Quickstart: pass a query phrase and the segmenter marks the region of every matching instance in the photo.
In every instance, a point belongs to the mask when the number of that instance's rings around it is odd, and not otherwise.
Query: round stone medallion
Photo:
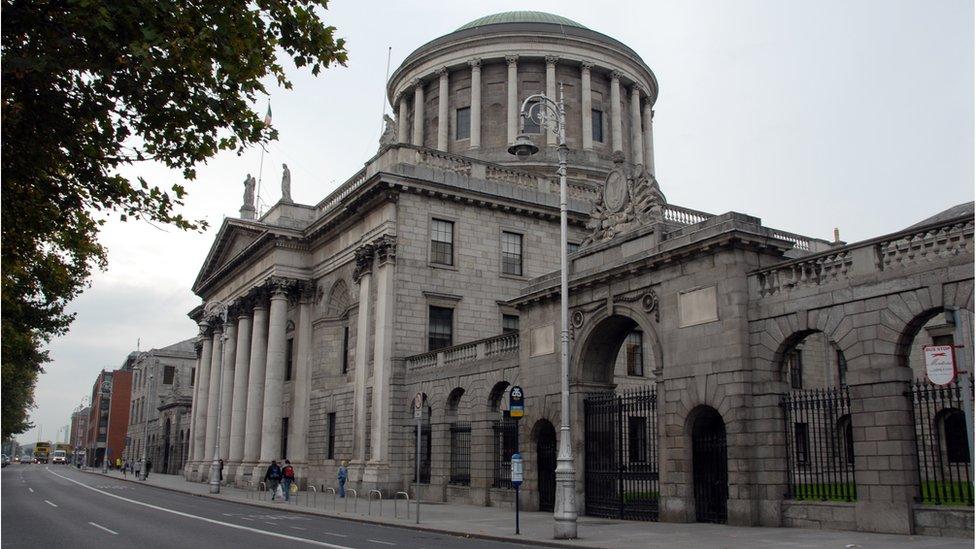
[[[605,184],[604,193],[604,203],[609,211],[614,213],[619,211],[624,207],[627,196],[627,181],[619,171],[612,171],[608,176]]]

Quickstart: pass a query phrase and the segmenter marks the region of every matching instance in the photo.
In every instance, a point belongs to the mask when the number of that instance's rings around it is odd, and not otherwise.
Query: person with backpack
[[[271,499],[273,502],[275,498],[275,494],[282,477],[282,471],[277,462],[273,460],[266,471],[265,480],[267,484],[267,488],[271,491]]]
[[[282,480],[284,496],[286,502],[290,501],[290,493],[292,485],[295,481],[294,469],[287,458],[284,462],[284,466],[282,470]]]

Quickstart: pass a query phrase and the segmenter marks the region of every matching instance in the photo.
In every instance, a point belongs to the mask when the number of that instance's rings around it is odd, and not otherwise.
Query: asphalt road
[[[336,549],[379,549],[527,547],[504,542],[457,537],[408,529],[304,515],[283,510],[278,511],[184,494],[81,472],[66,466],[11,464],[0,472],[0,546],[13,548],[30,547],[165,548],[179,547],[234,548],[330,547]]]

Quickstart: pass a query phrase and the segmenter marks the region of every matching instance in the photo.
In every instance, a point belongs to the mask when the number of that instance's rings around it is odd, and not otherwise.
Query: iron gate
[[[585,505],[587,515],[615,518],[657,521],[658,517],[659,485],[657,437],[656,393],[653,385],[621,394],[608,393],[589,396],[584,401],[585,435]]]
[[[727,453],[725,425],[720,415],[714,409],[699,416],[694,423],[692,436],[694,485],[696,520],[700,522],[723,523],[727,521],[728,478],[727,469]]]
[[[539,511],[553,511],[555,500],[555,470],[557,463],[557,447],[556,436],[554,428],[550,423],[546,422],[544,426],[540,431],[537,440],[537,460],[539,503]]]

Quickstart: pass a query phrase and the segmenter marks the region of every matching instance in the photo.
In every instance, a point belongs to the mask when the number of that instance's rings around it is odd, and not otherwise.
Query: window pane
[[[567,242],[567,254],[571,254],[579,250],[581,244],[572,242]]]
[[[517,333],[519,330],[519,317],[516,315],[512,315],[504,314],[502,318],[502,333]]]
[[[164,366],[163,384],[168,385],[172,385],[175,375],[175,366]]]
[[[294,339],[290,338],[287,340],[286,353],[286,362],[285,381],[290,381],[292,377],[293,356],[294,346]]]
[[[349,343],[349,327],[347,326],[343,328],[343,340],[342,347],[341,368],[341,372],[344,374],[348,372],[348,365]]]
[[[431,262],[446,265],[453,265],[453,222],[435,219],[433,219],[431,225]]]
[[[502,273],[521,276],[522,274],[522,235],[508,232],[502,232]]]
[[[625,344],[627,355],[627,374],[633,376],[643,376],[643,360],[642,337],[642,333],[638,331],[634,331],[628,334]]]
[[[788,357],[788,363],[791,387],[793,389],[802,389],[803,372],[802,371],[802,352],[798,349],[791,352]]]
[[[591,113],[592,133],[593,141],[602,143],[604,141],[603,132],[603,112],[594,108]]]
[[[327,459],[334,459],[335,452],[336,424],[336,413],[328,413],[328,436]]]
[[[470,138],[470,108],[468,107],[456,109],[456,139],[458,140]]]
[[[537,121],[530,117],[526,117],[524,120],[524,133],[529,134],[537,134],[541,132],[540,124]],[[539,109],[526,109],[527,112],[539,112]],[[533,105],[538,102],[532,102],[528,105]]]
[[[446,347],[452,346],[453,342],[453,309],[444,307],[430,306],[429,311],[428,344],[428,350],[431,351]]]

